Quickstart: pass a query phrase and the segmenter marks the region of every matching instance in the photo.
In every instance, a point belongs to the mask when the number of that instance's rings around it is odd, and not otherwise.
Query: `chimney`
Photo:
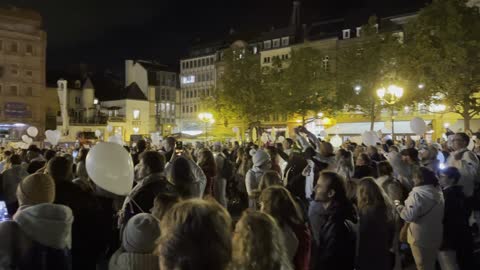
[[[295,26],[296,28],[301,26],[300,13],[301,5],[300,1],[296,1],[298,0],[294,1],[293,2],[293,6],[291,18],[290,23],[291,26]]]

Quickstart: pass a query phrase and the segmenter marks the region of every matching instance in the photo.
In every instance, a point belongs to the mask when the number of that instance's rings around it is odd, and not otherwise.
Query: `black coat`
[[[361,166],[355,166],[355,169],[353,178],[357,179],[361,179],[365,177],[375,177],[376,174],[373,167],[367,165],[363,165]]]
[[[55,203],[65,205],[71,208],[74,216],[74,221],[72,227],[72,261],[73,269],[95,269],[97,261],[106,249],[106,241],[105,232],[111,231],[111,224],[108,220],[109,217],[105,217],[100,205],[95,196],[87,192],[83,191],[80,187],[69,181],[56,181],[55,189],[56,189]]]
[[[443,190],[444,197],[445,201],[443,226],[444,224],[442,250],[456,250],[461,247],[465,246],[466,239],[470,240],[471,238],[470,234],[465,232],[469,232],[468,213],[466,205],[466,199],[461,186],[452,186]]]
[[[353,208],[346,202],[344,206],[334,202],[325,210],[320,210],[320,208],[312,205],[309,214],[310,219],[315,240],[312,257],[314,270],[350,270],[354,269],[356,244],[355,233],[347,224],[346,220],[351,218]]]

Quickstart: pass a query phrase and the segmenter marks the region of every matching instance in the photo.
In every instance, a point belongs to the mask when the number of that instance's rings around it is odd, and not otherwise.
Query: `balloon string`
[[[135,199],[134,201],[132,197],[131,199],[129,195],[129,197],[131,202],[133,202],[137,208],[139,208],[142,213],[148,213],[144,211],[135,201]]]

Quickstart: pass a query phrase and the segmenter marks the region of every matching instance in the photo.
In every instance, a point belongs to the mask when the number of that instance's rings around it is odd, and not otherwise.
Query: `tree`
[[[464,130],[470,129],[470,120],[480,112],[480,106],[478,93],[480,85],[480,14],[477,7],[470,7],[466,5],[467,1],[461,0],[436,0],[421,11],[416,19],[407,26],[408,37],[405,49],[405,56],[402,61],[402,74],[413,83],[422,83],[426,85],[423,91],[417,91],[417,99],[427,103],[432,103],[441,98],[442,102],[447,105],[448,111],[460,114],[464,119]]]
[[[377,115],[381,110],[380,101],[375,93],[377,89],[399,81],[396,70],[398,63],[397,59],[401,46],[401,35],[394,32],[384,32],[378,33],[377,17],[371,17],[367,25],[362,26],[361,31],[361,36],[355,40],[351,40],[349,44],[339,50],[337,74],[338,81],[337,86],[338,95],[348,111],[359,111],[365,114],[370,119],[371,125],[370,129],[374,130],[374,123]]]
[[[206,102],[215,113],[217,118],[223,119],[226,123],[233,120],[238,120],[245,124],[250,125],[259,121],[271,113],[271,106],[270,101],[273,96],[263,82],[264,76],[262,72],[258,55],[251,54],[243,49],[229,49],[224,51],[223,66],[224,73],[221,76],[219,84],[215,90],[213,96]]]
[[[290,61],[287,66],[282,70],[277,70],[274,64],[273,73],[273,79],[269,85],[277,90],[278,110],[283,113],[300,115],[305,125],[305,117],[312,112],[316,113],[320,111],[327,113],[332,113],[336,108],[336,103],[335,78],[334,74],[328,71],[324,61],[324,56],[319,50],[309,47],[304,47],[292,51]]]

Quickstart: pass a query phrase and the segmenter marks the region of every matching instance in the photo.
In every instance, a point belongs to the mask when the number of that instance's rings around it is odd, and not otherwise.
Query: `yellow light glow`
[[[331,125],[332,121],[330,118],[326,117],[322,119],[322,124],[325,125]]]

